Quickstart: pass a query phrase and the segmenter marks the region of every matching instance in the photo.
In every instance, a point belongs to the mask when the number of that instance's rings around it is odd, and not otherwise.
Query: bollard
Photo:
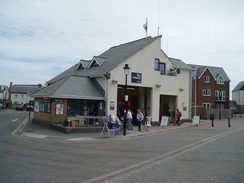
[[[212,121],[212,127],[214,127],[214,114],[210,114],[210,118]]]
[[[228,127],[231,127],[230,122],[230,118],[228,118]]]

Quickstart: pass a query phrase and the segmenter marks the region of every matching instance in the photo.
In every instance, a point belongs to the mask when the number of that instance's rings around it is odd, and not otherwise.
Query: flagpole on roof
[[[148,22],[148,19],[146,17],[146,22],[143,26],[144,30],[145,28],[146,34],[146,39],[147,37]]]

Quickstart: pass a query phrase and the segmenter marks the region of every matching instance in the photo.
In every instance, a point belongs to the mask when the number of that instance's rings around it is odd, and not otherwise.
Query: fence
[[[233,118],[233,111],[229,109],[218,109],[212,108],[210,109],[204,109],[204,119],[210,119],[210,114],[214,114],[214,118],[216,119],[220,119]]]

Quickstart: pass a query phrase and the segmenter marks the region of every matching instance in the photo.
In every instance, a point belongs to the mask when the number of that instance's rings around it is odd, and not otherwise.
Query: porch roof
[[[77,99],[98,100],[103,100],[105,99],[103,90],[97,83],[95,79],[93,79],[86,77],[71,76],[67,78],[64,78],[58,81],[39,90],[31,95],[31,96],[36,97],[48,97],[53,98],[72,99]]]

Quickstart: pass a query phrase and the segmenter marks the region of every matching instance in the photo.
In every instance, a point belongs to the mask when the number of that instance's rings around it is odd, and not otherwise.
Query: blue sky
[[[181,59],[186,63],[191,64],[208,65],[212,66],[223,67],[227,74],[231,80],[231,91],[243,79],[244,57],[244,1],[238,0],[147,0],[61,0],[0,0],[0,84],[9,85],[10,80],[15,84],[31,84],[44,83],[76,63],[81,59],[90,59],[94,56],[99,55],[110,47],[145,37],[145,32],[142,26],[148,17],[148,36],[157,36],[158,26],[161,28],[159,32],[162,36],[162,49],[168,56]]]

